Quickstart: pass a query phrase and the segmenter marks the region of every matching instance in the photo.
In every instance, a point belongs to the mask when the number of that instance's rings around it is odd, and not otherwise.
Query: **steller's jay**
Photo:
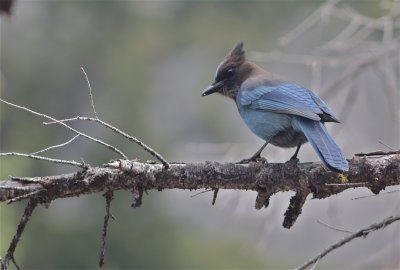
[[[217,92],[234,100],[241,116],[248,127],[259,137],[265,140],[265,144],[250,158],[244,161],[254,161],[259,158],[261,153],[268,143],[281,147],[298,147],[291,159],[296,159],[301,145],[308,141],[325,165],[334,171],[345,172],[349,169],[348,164],[340,148],[329,134],[323,123],[328,122],[338,122],[330,108],[313,92],[296,84],[284,81],[267,72],[255,64],[247,60],[243,48],[243,42],[240,42],[233,48],[219,65],[216,72],[215,81],[201,94],[205,96]]]

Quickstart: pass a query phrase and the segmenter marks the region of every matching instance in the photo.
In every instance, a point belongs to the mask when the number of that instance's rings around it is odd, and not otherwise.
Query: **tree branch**
[[[62,122],[48,115],[37,112],[25,107],[17,105],[13,103],[7,101],[0,98],[0,102],[1,102],[8,105],[22,110],[41,117],[48,119],[57,123],[65,127],[75,133],[92,141],[102,145],[106,147],[120,155],[123,158],[128,159],[126,155],[116,148],[100,140],[90,136],[77,130]]]
[[[83,163],[79,163],[74,161],[66,160],[55,159],[42,156],[40,156],[33,154],[28,154],[13,152],[9,152],[5,153],[0,153],[0,157],[3,156],[17,156],[30,158],[38,160],[42,160],[50,162],[62,164],[66,164],[80,167],[84,168],[86,165]]]
[[[114,195],[112,191],[108,191],[103,195],[106,199],[106,206],[104,218],[102,234],[102,242],[100,256],[99,262],[99,266],[101,267],[104,265],[104,261],[106,244],[106,240],[108,224],[109,218],[113,216],[112,215],[110,212],[110,205]]]
[[[296,268],[296,270],[302,270],[306,269],[311,265],[318,262],[321,258],[325,256],[332,251],[340,247],[357,238],[362,237],[366,237],[369,233],[383,228],[396,221],[400,220],[400,216],[395,216],[393,217],[389,217],[382,221],[383,222],[376,223],[371,225],[367,228],[362,229],[355,233],[332,245],[331,246],[320,253],[315,257],[309,260],[302,265]]]
[[[93,98],[92,90],[91,86],[90,81],[86,72],[84,68],[82,66],[81,69],[85,77],[87,84],[89,92],[89,97],[91,102],[91,106],[93,111],[93,113],[96,119],[100,119],[99,118],[95,109]]]
[[[376,158],[362,157],[355,157],[349,161],[350,169],[347,177],[328,170],[320,163],[309,163],[293,164],[293,162],[270,164],[259,163],[239,164],[210,162],[190,164],[170,164],[170,168],[166,171],[162,164],[153,164],[124,160],[118,160],[101,167],[88,168],[74,173],[61,175],[30,178],[14,178],[0,182],[0,201],[8,201],[18,197],[23,199],[34,198],[40,202],[45,203],[61,198],[74,197],[87,194],[118,190],[133,190],[135,206],[140,203],[143,190],[184,189],[192,190],[205,188],[214,190],[219,189],[251,190],[265,195],[263,200],[258,196],[256,208],[268,205],[267,198],[272,194],[282,191],[295,191],[300,199],[289,206],[285,219],[293,219],[287,227],[292,225],[301,211],[305,198],[309,194],[318,199],[325,198],[351,188],[368,187],[375,195],[386,187],[400,184],[400,155],[389,155]],[[346,183],[342,183],[344,178],[348,179]],[[353,185],[361,182],[365,184],[359,185]],[[23,196],[30,192],[31,196]],[[289,212],[294,212],[291,217]]]
[[[13,238],[10,245],[6,255],[3,261],[0,261],[1,269],[3,270],[7,270],[10,260],[14,263],[18,270],[19,270],[19,268],[15,261],[14,256],[14,252],[16,248],[22,234],[33,212],[37,205],[37,201],[34,199],[30,199],[21,218],[19,225],[18,225],[16,233]]]
[[[107,128],[124,137],[130,141],[135,143],[142,147],[143,149],[149,153],[154,157],[160,161],[164,166],[167,170],[169,168],[169,164],[163,156],[144,143],[138,139],[128,134],[109,124],[97,118],[85,117],[78,116],[72,118],[55,121],[49,122],[43,122],[44,125],[47,125],[63,123],[73,121],[79,120],[90,121],[95,122]]]

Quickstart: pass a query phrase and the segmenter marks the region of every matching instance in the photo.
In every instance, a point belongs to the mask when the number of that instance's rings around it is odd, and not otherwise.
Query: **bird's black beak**
[[[202,96],[206,96],[212,94],[221,90],[223,86],[223,81],[219,81],[221,82],[217,82],[212,84],[203,91]]]

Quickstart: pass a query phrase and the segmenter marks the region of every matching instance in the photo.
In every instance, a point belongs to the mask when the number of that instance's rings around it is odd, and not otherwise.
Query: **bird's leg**
[[[270,141],[266,141],[262,146],[250,159],[251,160],[255,160],[259,158],[261,158],[261,153],[268,144],[269,142]]]
[[[299,151],[302,144],[300,143],[299,143],[296,150],[294,154],[290,159],[292,161],[293,160],[297,160],[297,156]]]
[[[245,159],[244,159],[237,163],[240,163],[238,164],[248,163],[252,161],[256,161],[261,158],[261,153],[267,145],[268,145],[269,141],[266,141],[262,146],[252,157]]]

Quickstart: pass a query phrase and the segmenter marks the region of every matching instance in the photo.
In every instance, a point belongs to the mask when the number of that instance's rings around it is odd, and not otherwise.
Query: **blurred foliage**
[[[92,115],[86,84],[79,66],[85,67],[94,90],[94,101],[100,118],[145,141],[169,159],[174,147],[180,143],[183,135],[188,140],[213,136],[214,141],[223,141],[227,133],[236,133],[221,118],[216,101],[200,105],[200,92],[211,80],[216,66],[228,49],[239,40],[243,40],[255,50],[266,51],[276,46],[275,40],[312,12],[322,1],[188,1],[17,1],[12,18],[1,18],[1,96],[5,99],[60,119],[78,115]],[[270,262],[254,250],[243,250],[244,237],[228,229],[214,234],[185,221],[170,217],[168,205],[162,205],[163,196],[153,193],[146,197],[143,206],[138,209],[130,209],[129,192],[118,192],[111,208],[118,220],[110,222],[105,268],[267,268]],[[97,195],[77,199],[67,199],[53,203],[49,209],[37,209],[17,249],[16,258],[25,269],[74,268],[93,268],[97,266],[105,201]],[[1,104],[1,126],[0,135],[1,151],[30,152],[66,141],[74,135],[57,126],[44,127],[40,124],[44,120]],[[36,161],[10,158],[1,160],[1,180],[11,175],[28,176],[65,173],[76,169]],[[87,162],[94,165],[103,163],[115,157],[114,153],[81,139],[67,147],[49,152],[52,157],[78,160],[82,157]],[[21,203],[14,206],[1,205],[0,254],[4,255],[23,209]],[[143,159],[149,158],[141,149],[122,140],[114,134],[87,123],[74,123],[74,126],[118,146],[131,157]],[[185,122],[171,117],[159,125],[153,124],[165,115],[192,113],[192,108],[197,117]],[[197,51],[193,60],[180,67],[169,58]],[[168,84],[157,84],[159,74],[170,69],[183,74],[169,78]],[[374,1],[350,1],[368,11],[374,11]],[[187,93],[173,92],[172,100],[164,93],[166,89],[183,87]],[[188,93],[196,97],[196,104],[190,104],[184,99]],[[180,129],[174,133],[175,124]],[[160,65],[166,69],[159,71]]]
[[[134,209],[130,208],[130,196],[125,192],[117,192],[112,207],[112,213],[117,218],[110,223],[106,255],[106,266],[113,268],[210,268],[265,268],[265,263],[255,254],[242,250],[242,244],[238,237],[230,234],[226,231],[214,236],[205,234],[200,227],[182,226],[182,220],[169,220],[167,215],[157,210],[156,200],[157,194],[151,194],[152,199],[145,198],[145,203],[142,208]],[[97,196],[90,196],[80,199],[67,199],[63,202],[54,202],[50,209],[41,208],[34,214],[18,248],[16,256],[17,260],[29,269],[56,269],[66,267],[71,269],[80,268],[94,268],[98,262],[103,211],[104,200]],[[8,217],[7,226],[2,228],[2,235],[11,235],[19,219],[8,209],[4,209],[3,215]],[[9,239],[5,236],[2,240],[2,252],[5,252]]]

